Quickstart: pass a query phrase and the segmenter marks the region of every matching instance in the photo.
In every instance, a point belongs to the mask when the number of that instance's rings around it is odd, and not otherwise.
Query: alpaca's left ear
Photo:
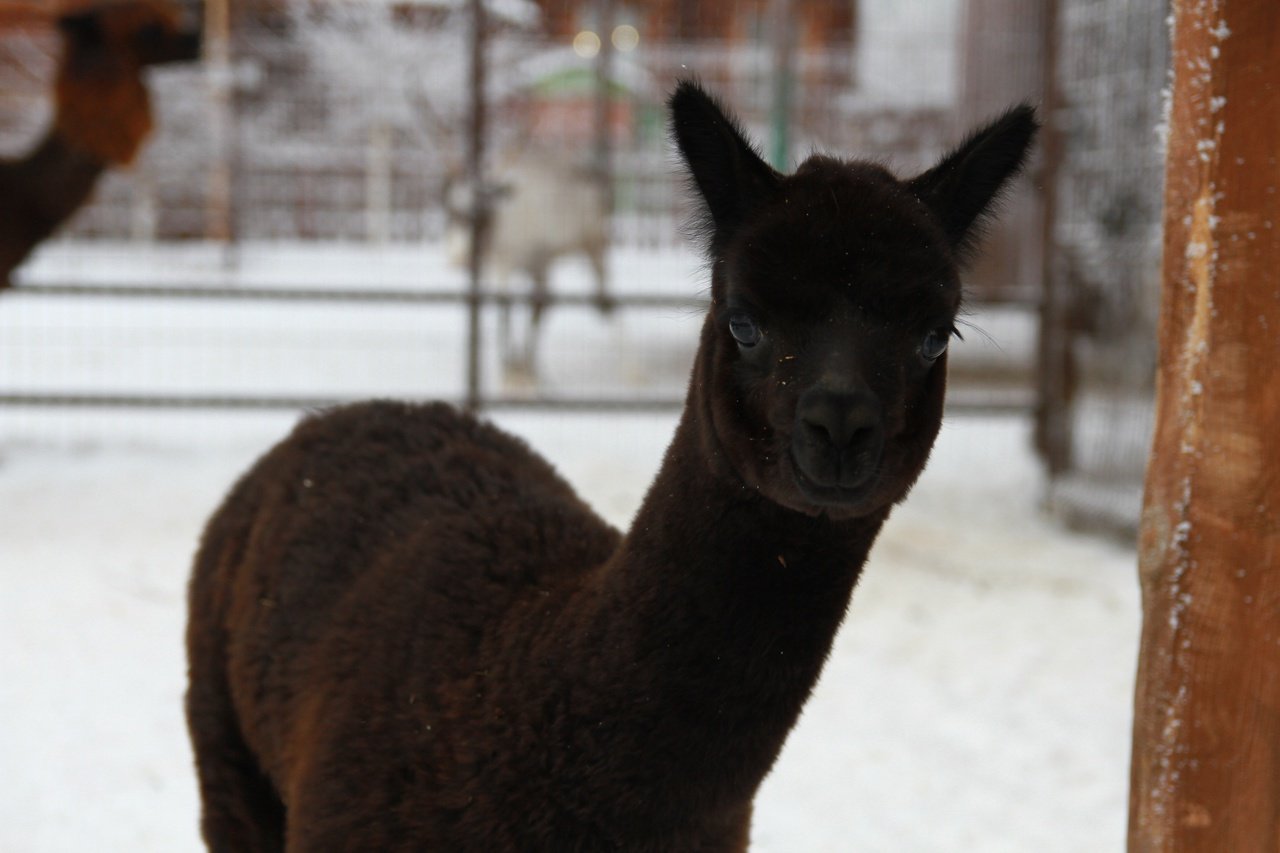
[[[1033,107],[1025,104],[1013,108],[991,123],[973,133],[937,165],[908,182],[908,186],[938,217],[954,248],[962,255],[970,251],[981,231],[982,220],[993,212],[996,202],[1010,181],[1023,168],[1039,125]]]

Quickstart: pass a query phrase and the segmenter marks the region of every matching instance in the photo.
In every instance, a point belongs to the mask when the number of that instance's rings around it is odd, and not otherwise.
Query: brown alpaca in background
[[[65,47],[57,75],[55,114],[52,127],[29,154],[18,160],[0,162],[0,290],[10,286],[10,273],[26,259],[37,244],[49,237],[87,201],[101,174],[109,167],[131,164],[153,126],[149,95],[143,80],[144,69],[152,65],[198,58],[200,34],[184,29],[175,8],[154,0],[124,0],[103,4],[65,15],[56,22]]]
[[[211,851],[354,851],[654,851],[745,851],[753,801],[817,679],[880,526],[922,472],[942,420],[948,343],[961,299],[960,269],[997,197],[1022,164],[1037,126],[1031,108],[1019,107],[971,136],[933,169],[904,181],[877,164],[814,155],[788,176],[767,166],[718,103],[693,83],[683,83],[670,100],[675,139],[705,207],[712,295],[680,423],[655,480],[625,536],[601,520],[540,455],[499,429],[440,404],[364,403],[308,418],[240,480],[205,529],[189,593],[187,712],[203,801],[203,834]]]

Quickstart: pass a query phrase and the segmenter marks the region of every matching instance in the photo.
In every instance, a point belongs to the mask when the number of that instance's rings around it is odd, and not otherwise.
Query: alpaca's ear
[[[1024,165],[1031,145],[1039,126],[1033,107],[1023,104],[1009,110],[993,122],[975,131],[937,165],[907,183],[908,187],[938,216],[953,246],[962,255],[971,250],[981,232],[982,221],[992,213],[1003,190]]]
[[[57,19],[57,25],[60,32],[70,41],[81,47],[88,47],[95,46],[101,43],[103,39],[103,33],[100,19],[96,11],[90,10],[66,14]]]
[[[694,183],[707,208],[712,251],[718,249],[757,205],[770,198],[782,177],[761,159],[740,128],[715,99],[694,82],[686,80],[680,82],[669,100],[674,137]]]

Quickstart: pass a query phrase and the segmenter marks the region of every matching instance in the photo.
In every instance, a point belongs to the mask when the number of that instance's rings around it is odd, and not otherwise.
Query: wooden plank
[[[1129,851],[1280,851],[1280,236],[1280,4],[1272,0],[1186,0],[1174,3],[1173,90],[1166,181],[1164,274],[1155,434],[1146,483],[1140,561],[1144,616],[1135,710],[1129,837]]]

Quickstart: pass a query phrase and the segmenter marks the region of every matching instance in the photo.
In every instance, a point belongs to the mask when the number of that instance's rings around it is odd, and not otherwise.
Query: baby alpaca
[[[978,223],[1023,162],[1037,125],[1030,107],[1018,107],[971,136],[930,171],[906,181],[871,163],[814,155],[788,176],[767,166],[715,100],[686,81],[670,99],[675,139],[705,208],[712,295],[681,418],[666,457],[628,533],[621,534],[598,518],[544,460],[512,436],[446,406],[369,402],[308,418],[240,480],[204,531],[190,588],[188,717],[202,794],[204,838],[213,851],[745,851],[754,798],[819,675],[870,547],[893,506],[904,498],[924,466],[942,420],[948,341],[961,298],[959,264],[972,248]]]
[[[173,8],[154,0],[123,0],[66,15],[57,20],[65,47],[56,82],[56,105],[53,126],[29,154],[18,160],[0,162],[0,291],[10,285],[10,273],[25,260],[37,244],[49,237],[87,201],[98,179],[109,166],[130,164],[153,126],[149,98],[142,76],[146,66],[198,58],[200,40],[198,33],[184,31]]]

